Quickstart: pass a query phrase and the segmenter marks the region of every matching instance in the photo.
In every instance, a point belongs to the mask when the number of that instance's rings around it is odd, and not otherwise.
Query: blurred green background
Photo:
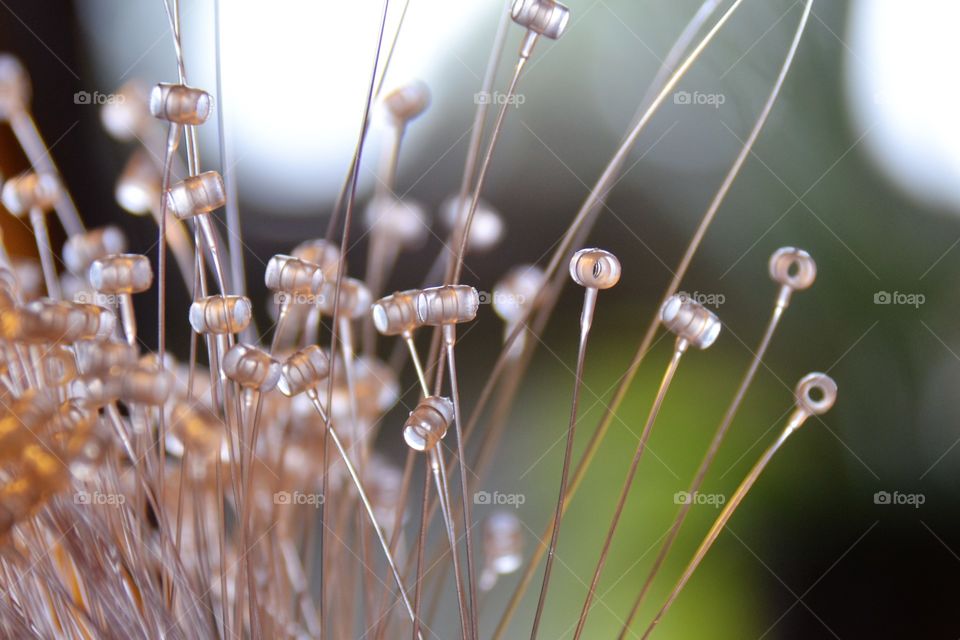
[[[853,115],[845,82],[863,62],[849,43],[852,2],[820,0],[778,103],[681,288],[724,297],[716,311],[726,327],[715,347],[686,355],[653,433],[605,572],[585,637],[613,637],[676,510],[673,494],[686,486],[744,370],[771,310],[776,290],[767,273],[767,257],[781,245],[804,247],[818,260],[818,280],[812,289],[796,295],[703,490],[728,495],[780,429],[796,380],[811,370],[827,371],[839,382],[839,401],[831,412],[794,435],[761,478],[657,632],[660,638],[773,638],[958,637],[960,628],[952,606],[959,594],[960,524],[957,513],[959,331],[956,319],[960,204],[924,205],[893,184],[869,153],[878,124]],[[620,257],[625,273],[616,289],[602,293],[587,361],[578,443],[579,452],[635,350],[684,247],[769,92],[801,13],[803,3],[747,1],[678,88],[725,96],[722,106],[665,104],[642,137],[590,240]],[[556,43],[541,43],[520,90],[525,102],[510,114],[483,195],[503,213],[509,231],[500,248],[468,259],[468,282],[487,292],[511,265],[536,260],[558,239],[609,158],[666,52],[700,3],[688,0],[573,1],[570,32]],[[0,11],[2,47],[20,56],[33,75],[36,117],[89,224],[123,220],[135,250],[151,246],[152,224],[123,215],[112,199],[113,183],[129,151],[103,134],[96,110],[71,100],[76,90],[110,92],[131,76],[149,83],[174,78],[173,56],[161,3],[112,0],[8,3]],[[487,488],[527,496],[518,512],[534,545],[555,504],[575,358],[581,290],[570,285],[554,314],[514,412]],[[399,187],[434,210],[458,185],[478,88],[501,3],[487,1],[435,52],[427,77],[435,98],[429,113],[412,125],[401,164]],[[541,638],[570,637],[621,483],[673,341],[662,337],[647,358],[564,525]],[[255,299],[264,299],[257,260],[324,232],[332,197],[328,192],[270,205],[271,191],[243,194],[242,213]],[[465,407],[471,407],[488,372],[502,328],[486,307],[460,347]],[[711,505],[696,506],[639,619],[648,622],[718,511]],[[213,60],[208,5],[198,4],[187,23],[188,62],[202,68]],[[319,83],[325,100],[355,99],[324,83],[325,68],[367,50],[374,24],[365,24],[368,38],[340,59],[295,59],[305,84]],[[436,241],[401,258],[389,286],[403,289],[418,284],[440,245]],[[281,120],[285,86],[255,76],[245,100],[276,99]],[[483,630],[489,632],[514,583],[508,576],[487,601]],[[539,583],[538,575],[508,637],[526,637]],[[30,242],[4,214],[3,226],[11,253],[28,255]],[[923,506],[875,504],[880,491],[924,495]],[[923,294],[923,305],[875,304],[877,292]],[[2,172],[8,176],[24,166],[3,131]],[[521,32],[513,27],[497,85],[501,90]],[[369,194],[378,140],[373,136],[361,199]],[[238,165],[242,177],[260,171],[255,150]],[[400,461],[399,437],[388,431],[381,446]],[[148,295],[137,310],[145,328],[156,314]],[[344,4],[325,2],[328,25],[336,25]],[[442,31],[443,14],[410,14]],[[904,47],[925,33],[908,31],[889,47]],[[250,44],[269,60],[268,34]],[[941,62],[943,83],[956,83],[949,61]],[[317,181],[340,181],[345,162]],[[361,242],[351,263],[361,268],[365,244]],[[450,623],[456,618],[452,602],[440,615]],[[218,152],[212,146],[204,153],[214,169]],[[297,12],[283,2],[262,10]]]

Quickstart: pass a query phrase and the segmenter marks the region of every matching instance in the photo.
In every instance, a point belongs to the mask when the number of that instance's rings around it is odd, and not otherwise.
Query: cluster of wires
[[[165,0],[177,57],[178,79],[146,90],[134,82],[102,108],[108,132],[136,146],[117,183],[116,200],[127,212],[153,215],[158,227],[156,255],[126,253],[125,234],[116,226],[86,230],[29,112],[30,84],[25,68],[11,56],[0,56],[0,117],[10,124],[33,168],[3,183],[3,206],[33,229],[40,265],[15,264],[0,250],[0,589],[0,630],[10,638],[344,638],[480,638],[481,616],[496,622],[493,638],[503,638],[542,560],[546,559],[530,638],[536,638],[546,606],[562,521],[660,326],[675,335],[675,346],[629,465],[580,614],[571,624],[574,639],[582,637],[608,554],[647,442],[683,354],[711,346],[721,332],[721,321],[699,302],[677,292],[697,249],[766,121],[799,45],[813,2],[806,2],[792,44],[760,114],[695,233],[630,364],[578,461],[573,452],[588,341],[601,290],[611,289],[621,280],[621,264],[610,251],[582,247],[633,145],[653,115],[743,1],[734,0],[698,41],[721,2],[706,0],[677,40],[615,153],[546,263],[511,266],[493,292],[493,307],[506,326],[498,357],[470,413],[463,411],[457,363],[457,327],[477,321],[479,291],[460,282],[466,255],[492,250],[504,234],[505,220],[481,195],[510,103],[538,40],[563,36],[570,11],[556,0],[518,0],[505,6],[481,90],[490,94],[511,21],[525,31],[504,101],[487,132],[488,103],[479,104],[459,190],[442,205],[447,242],[418,287],[388,294],[383,290],[401,253],[419,246],[432,227],[424,206],[394,192],[403,133],[430,105],[429,89],[417,82],[383,93],[383,80],[397,37],[380,63],[389,0],[384,2],[377,52],[358,144],[325,235],[268,258],[262,273],[274,321],[268,340],[257,332],[247,288],[233,173],[203,170],[196,133],[218,107],[211,93],[187,84],[178,0]],[[473,495],[481,489],[534,350],[568,278],[585,289],[575,378],[556,509],[526,561],[524,527],[513,512],[494,512],[479,523],[472,514]],[[773,455],[805,421],[831,408],[837,385],[824,373],[810,373],[799,381],[788,423],[728,501],[643,636],[651,634]],[[794,293],[812,286],[817,268],[808,252],[787,246],[770,257],[769,272],[778,289],[770,321],[689,488],[698,492]],[[359,169],[372,109],[379,104],[393,123],[364,219],[370,247],[363,279],[347,274]],[[408,364],[416,374],[420,398],[399,430],[409,451],[403,468],[395,467],[372,446],[402,394],[400,382]],[[150,354],[138,338],[134,301],[155,287],[158,297],[158,351]],[[690,510],[682,504],[620,633],[635,637],[631,624]],[[189,309],[167,308],[167,251],[193,298]],[[523,571],[503,613],[481,611],[502,575]],[[439,629],[433,620],[452,576],[459,627]],[[190,330],[190,353],[179,362],[166,349],[168,331]],[[46,225],[52,211],[68,236],[59,253],[53,250]],[[391,356],[382,359],[384,339],[397,339]],[[425,357],[418,337],[430,337]],[[225,228],[214,216],[226,208]]]

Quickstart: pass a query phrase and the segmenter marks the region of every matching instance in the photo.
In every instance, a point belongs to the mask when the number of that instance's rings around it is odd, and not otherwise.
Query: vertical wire
[[[215,56],[218,122],[218,133],[220,148],[221,170],[225,185],[226,195],[226,227],[228,235],[228,244],[233,290],[237,295],[246,295],[245,268],[243,254],[242,229],[240,218],[238,192],[232,149],[228,137],[228,128],[225,120],[224,95],[222,72],[223,49],[222,36],[222,16],[221,0],[214,0],[215,46]]]
[[[462,636],[463,640],[469,640],[472,624],[469,617],[469,609],[463,589],[463,582],[459,559],[459,554],[456,536],[455,522],[452,517],[445,462],[440,442],[430,453],[439,496],[441,511],[450,548],[455,581]]]
[[[475,113],[459,191],[456,202],[457,208],[456,222],[449,238],[450,243],[454,243],[458,236],[462,222],[461,218],[475,170],[475,166],[479,156],[485,121],[489,105],[493,101],[479,100]],[[491,95],[493,84],[496,78],[496,74],[502,55],[510,22],[510,8],[513,1],[507,0],[502,10],[485,71],[480,90],[480,95]],[[446,248],[445,246],[440,255],[444,255]]]
[[[767,120],[793,61],[812,3],[808,3],[796,35],[772,90],[752,130],[710,204],[688,246],[684,255],[664,296],[664,300],[675,293],[709,227],[732,185]],[[656,316],[651,322],[632,362],[619,384],[579,462],[572,481],[567,505],[579,486],[618,408],[622,402],[653,340],[658,324]],[[540,556],[535,552],[536,560],[532,559],[510,601],[493,636],[494,640],[501,638],[518,605]],[[682,75],[702,50],[705,43],[712,39],[719,27],[727,21],[732,13],[741,4],[738,0],[725,13],[673,76]],[[516,330],[507,342],[506,349],[520,330]],[[650,109],[655,109],[661,101],[654,101]],[[606,181],[602,177],[597,188]],[[571,227],[578,225],[576,220]]]
[[[62,297],[53,254],[43,210],[33,205],[29,211],[29,216],[40,258],[42,271],[48,296],[55,300],[60,300]]]
[[[507,111],[510,107],[511,98],[515,93],[522,71],[528,59],[527,57],[520,57],[517,63],[504,100],[491,133],[491,138],[479,170],[474,188],[471,202],[459,236],[453,271],[448,283],[455,284],[459,281],[470,230],[485,180],[505,119]]]
[[[715,541],[736,509],[749,491],[772,458],[794,431],[798,429],[809,415],[797,409],[791,416],[787,425],[774,443],[766,450],[735,491],[730,500],[725,506],[696,551],[665,602],[645,631],[641,640],[646,640],[672,605]]]
[[[466,585],[470,608],[471,631],[475,640],[479,640],[479,635],[477,615],[477,586],[473,558],[471,502],[468,495],[467,465],[462,462],[459,466],[460,470],[462,510],[463,517],[466,554],[466,566],[467,570]],[[461,461],[465,461],[465,446],[461,415],[460,395],[455,356],[455,344],[456,324],[445,325],[443,330],[447,336],[446,340],[447,344],[446,348],[449,365],[449,374],[454,410],[454,424],[457,441],[457,456]]]
[[[358,147],[351,166],[350,190],[345,215],[343,231],[341,237],[339,262],[337,273],[332,316],[335,320],[338,316],[341,298],[340,292],[346,269],[346,259],[349,248],[348,244],[352,220],[363,147],[367,131],[384,34],[390,0],[383,0],[377,43],[361,127],[361,133]],[[323,621],[325,585],[324,574],[324,557],[327,551],[326,538],[326,529],[323,525],[326,510],[325,505],[320,514],[322,546],[320,558],[320,616]],[[330,367],[326,391],[326,406],[332,408],[333,394],[333,383],[335,375],[336,357],[330,359]],[[337,351],[338,331],[338,323],[334,321],[331,328],[330,353],[334,355]],[[327,460],[328,435],[332,435],[332,424],[327,420],[323,444],[325,464]],[[327,495],[328,481],[328,474],[325,466],[322,482],[324,495]]]
[[[757,349],[745,374],[713,437],[708,449],[695,473],[694,478],[688,488],[688,494],[693,495],[698,492],[732,423],[765,354],[785,308],[777,303]],[[622,626],[619,639],[624,638],[647,593],[679,533],[681,527],[692,506],[692,502],[682,504],[657,555],[626,619]]]
[[[353,165],[362,147],[369,128],[369,121],[365,121],[357,142],[350,170],[345,177],[333,207],[325,235],[326,241],[331,241],[339,218],[339,214],[344,200],[347,196],[348,190],[353,180]],[[399,19],[397,28],[390,46],[376,90],[373,95],[374,101],[380,96],[386,77],[406,16],[410,0],[405,0],[404,6]],[[367,116],[370,111],[368,103]],[[373,75],[376,76],[376,68]]]
[[[581,326],[573,392],[559,489],[559,495],[553,518],[552,531],[549,544],[541,589],[531,631],[531,640],[536,639],[549,585],[554,557],[558,542],[563,506],[573,449],[576,423],[584,369],[587,345],[592,318],[598,291],[589,287],[585,292],[585,297],[581,319]]]
[[[687,347],[687,342],[682,338],[678,338],[674,351],[663,378],[641,434],[633,460],[624,481],[606,537],[587,593],[574,636],[575,640],[579,638],[583,631],[597,585],[603,568],[617,527],[642,456],[646,449],[646,444],[659,413],[668,390],[676,372],[681,358]]]
[[[416,571],[414,616],[413,639],[415,640],[419,637],[421,624],[420,610],[423,582],[423,563],[427,530],[428,529],[427,506],[429,496],[430,480],[430,473],[426,470],[424,477],[423,498],[421,508],[421,513],[416,558]]]
[[[35,172],[49,174],[56,177],[60,185],[55,202],[55,211],[61,224],[68,236],[73,236],[83,234],[85,229],[72,198],[32,116],[25,108],[14,110],[10,115],[9,123],[16,139],[33,168]]]
[[[167,225],[167,201],[165,194],[170,184],[173,159],[179,143],[180,126],[170,122],[161,177],[161,200],[158,224],[157,258],[158,284],[157,288],[158,340],[158,363],[161,371],[166,371],[166,322],[167,264],[166,247]],[[161,472],[158,484],[161,496],[164,490],[164,480],[162,471],[166,460],[166,432],[165,409],[161,405],[158,429],[158,437],[161,444],[159,455]]]
[[[373,508],[354,465],[335,430],[329,417],[324,410],[316,389],[307,391],[308,396],[314,407],[325,423],[330,436],[349,474],[369,520],[377,536],[399,591],[412,623],[415,618],[412,605],[410,601],[395,562]]]

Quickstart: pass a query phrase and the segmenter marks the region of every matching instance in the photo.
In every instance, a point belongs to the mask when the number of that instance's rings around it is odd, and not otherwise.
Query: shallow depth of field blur
[[[725,328],[714,348],[686,355],[650,441],[601,583],[585,637],[612,638],[631,603],[705,448],[747,365],[773,304],[776,288],[767,276],[767,257],[781,245],[804,247],[818,262],[815,287],[796,295],[702,492],[727,496],[782,426],[796,380],[811,370],[827,371],[839,384],[839,403],[820,421],[812,420],[782,449],[654,636],[661,638],[774,638],[957,637],[960,555],[960,445],[960,316],[960,127],[958,117],[956,9],[951,1],[818,0],[779,102],[680,289],[715,303]],[[321,236],[356,140],[376,39],[380,2],[224,1],[223,72],[228,131],[235,141],[248,274],[262,327],[267,325],[262,263],[306,238]],[[581,449],[633,354],[694,228],[751,126],[781,64],[804,4],[790,0],[747,0],[644,132],[589,242],[616,253],[625,269],[619,286],[601,294],[588,355],[577,451]],[[540,43],[510,111],[483,195],[504,214],[508,235],[495,251],[468,257],[464,281],[488,292],[512,264],[545,260],[615,148],[671,43],[701,3],[696,0],[571,0],[572,23],[561,41]],[[0,5],[0,48],[20,56],[33,77],[35,115],[88,225],[122,224],[136,252],[153,246],[155,226],[123,213],[113,199],[113,183],[132,149],[107,138],[94,103],[133,78],[151,84],[177,78],[168,24],[160,0],[21,1]],[[475,101],[502,3],[412,0],[387,87],[421,77],[434,92],[431,109],[411,125],[401,158],[398,191],[433,210],[459,186]],[[485,490],[524,497],[518,509],[533,547],[555,504],[575,360],[581,289],[570,282],[539,347]],[[626,468],[673,342],[661,332],[564,524],[541,638],[570,637]],[[461,387],[469,411],[494,360],[503,325],[487,306],[460,342]],[[183,0],[185,51],[190,83],[214,91],[213,3]],[[714,505],[696,506],[634,629],[645,627],[717,512]],[[418,286],[440,246],[438,233],[419,251],[403,254],[389,284],[392,289]],[[5,212],[0,215],[7,249],[16,257],[35,254],[29,231]],[[365,153],[359,203],[369,199],[384,127],[377,120]],[[485,602],[482,635],[488,635],[515,582],[508,577]],[[0,169],[5,177],[26,168],[8,130],[0,130]],[[377,446],[398,462],[403,458],[400,406]],[[508,637],[527,637],[540,577],[536,578]],[[203,169],[220,169],[214,119],[204,127]],[[137,298],[139,321],[148,345],[156,315],[155,298]],[[502,93],[522,30],[512,26],[496,88]],[[173,277],[170,309],[186,310],[187,294]],[[360,241],[349,258],[353,274],[361,271],[367,243]],[[183,359],[187,341],[180,336],[173,349]]]

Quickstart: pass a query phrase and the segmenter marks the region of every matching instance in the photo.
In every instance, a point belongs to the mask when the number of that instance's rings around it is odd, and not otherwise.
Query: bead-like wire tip
[[[234,295],[213,295],[196,300],[191,305],[189,311],[189,321],[194,331],[199,334],[236,334],[246,329],[252,319],[252,303],[248,297]]]
[[[571,259],[569,268],[571,277],[576,283],[583,287],[597,289],[607,289],[616,285],[619,281],[621,274],[621,266],[619,260],[611,253],[602,249],[594,248],[586,248],[576,252]]]
[[[0,118],[7,119],[15,112],[25,109],[31,99],[31,86],[28,74],[19,59],[9,54],[0,54]]]
[[[126,238],[122,230],[114,226],[108,226],[70,236],[63,246],[62,253],[63,260],[69,271],[76,274],[85,274],[93,261],[109,255],[123,253],[126,248]]]
[[[88,279],[92,288],[101,293],[115,295],[139,293],[149,289],[153,281],[153,271],[149,260],[146,256],[138,254],[113,254],[94,260],[88,269]]]
[[[149,99],[149,113],[156,118],[182,125],[200,125],[206,122],[212,110],[213,100],[209,93],[200,89],[178,84],[159,83],[152,89]]]
[[[379,196],[372,199],[365,211],[365,223],[370,230],[394,241],[404,248],[415,248],[425,241],[430,227],[425,209],[418,203],[411,199],[400,200],[390,196]]]
[[[837,399],[837,384],[831,377],[824,373],[812,372],[803,377],[798,383],[795,392],[797,406],[800,410],[809,415],[822,415],[831,409]]]
[[[793,292],[809,288],[816,279],[817,269],[815,261],[806,251],[793,247],[783,247],[773,253],[769,262],[769,272],[771,278],[782,286],[782,292],[778,304],[785,307],[789,301],[789,297]]]
[[[244,387],[263,392],[270,391],[276,386],[281,375],[281,369],[280,364],[264,351],[254,346],[238,343],[228,350],[223,359],[222,370],[225,376]]]
[[[392,90],[383,99],[383,104],[390,113],[398,122],[405,124],[422,114],[430,106],[431,96],[429,88],[424,82],[417,80]]]
[[[472,321],[476,316],[479,306],[479,294],[475,288],[465,285],[447,285],[425,289],[416,296],[416,310],[419,321],[423,324],[434,326],[453,324]]]
[[[223,179],[217,171],[207,171],[195,176],[191,176],[173,185],[166,193],[166,205],[170,212],[179,219],[184,219],[211,212],[226,205],[226,191]]]
[[[319,265],[287,255],[277,254],[269,260],[264,273],[264,282],[266,287],[272,291],[296,297],[311,298],[319,294],[324,280],[323,271]]]
[[[569,22],[570,12],[566,6],[553,0],[516,0],[512,6],[511,17],[517,24],[545,37],[556,40],[563,34]]]
[[[421,290],[408,290],[398,292],[382,298],[372,305],[371,312],[374,325],[378,332],[387,336],[399,335],[411,332],[422,325],[416,311],[416,298]]]
[[[661,309],[660,314],[661,320],[666,328],[683,340],[701,349],[706,349],[714,343],[719,335],[722,325],[718,317],[702,305],[682,294],[675,294],[666,300]]]
[[[3,186],[1,199],[4,206],[12,214],[18,217],[25,216],[32,208],[37,208],[45,212],[51,210],[60,194],[60,185],[58,180],[53,174],[28,172],[8,180]]]
[[[450,399],[438,396],[428,396],[422,400],[410,414],[403,427],[403,437],[408,446],[415,451],[424,452],[432,450],[445,435],[454,417],[454,405]]]
[[[286,396],[291,397],[308,390],[316,388],[329,374],[330,365],[328,356],[319,346],[311,345],[287,357],[281,368],[281,375],[277,384],[278,389]]]

